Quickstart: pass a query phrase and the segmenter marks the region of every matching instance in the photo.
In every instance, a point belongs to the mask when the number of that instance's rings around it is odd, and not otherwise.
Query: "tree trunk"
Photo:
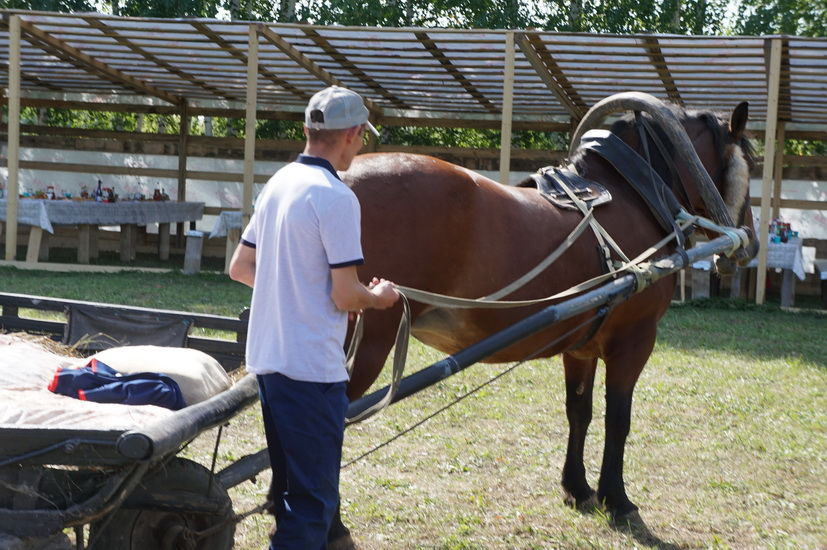
[[[677,34],[681,32],[681,12],[682,4],[681,0],[675,0],[675,8],[671,28],[672,26],[672,32]]]
[[[571,31],[578,32],[582,30],[582,13],[583,9],[582,0],[570,0],[569,17],[569,26]]]
[[[704,31],[706,15],[706,0],[698,0],[697,11],[695,23],[693,33],[697,35],[702,35]]]

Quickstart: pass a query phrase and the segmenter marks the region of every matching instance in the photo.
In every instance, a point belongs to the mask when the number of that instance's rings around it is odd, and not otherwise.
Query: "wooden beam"
[[[779,110],[778,117],[779,121],[791,121],[792,117],[791,106],[792,102],[791,95],[791,67],[790,63],[789,38],[780,38],[782,45],[780,68],[779,95]]]
[[[181,105],[179,132],[178,155],[178,181],[176,197],[177,201],[182,202],[186,200],[187,170],[187,145],[189,136],[190,118],[186,101]]]
[[[785,145],[785,123],[781,120],[779,120],[776,133],[776,142],[777,144],[773,161],[773,182],[772,205],[772,218],[776,218],[780,216],[780,207],[782,184],[783,164]]]
[[[94,17],[82,17],[90,26],[99,30],[106,36],[113,39],[122,45],[168,72],[176,75],[180,78],[193,84],[209,92],[214,95],[234,101],[240,98],[229,94],[189,74],[177,67],[161,59],[144,48],[135,44],[127,38],[119,34],[113,29],[102,21]]]
[[[324,51],[342,67],[346,69],[368,87],[391,103],[397,108],[404,109],[411,109],[408,105],[394,94],[387,90],[366,73],[350,61],[350,59],[339,51],[323,36],[319,34],[317,30],[309,28],[303,28],[305,34],[309,37]]]
[[[37,28],[32,24],[21,21],[20,25],[25,34],[28,41],[35,45],[83,70],[99,76],[116,84],[133,90],[139,93],[153,96],[175,105],[180,104],[183,98],[166,92],[134,78],[97,60],[92,57]]]
[[[512,143],[512,126],[514,75],[515,53],[515,36],[513,32],[506,32],[504,64],[502,119],[501,124],[500,167],[500,182],[504,185],[509,184]]]
[[[767,271],[767,243],[769,242],[770,196],[774,169],[778,116],[782,43],[778,38],[767,39],[765,44],[769,47],[767,95],[768,99],[764,145],[764,159],[759,227],[759,248],[757,272],[756,293],[755,299],[757,304],[763,304],[765,299],[765,291]]]
[[[573,119],[580,121],[587,109],[586,104],[579,96],[545,46],[536,35],[527,35],[521,32],[516,38],[516,42],[536,73]]]
[[[663,83],[669,98],[674,102],[683,106],[684,103],[678,90],[662,52],[658,39],[653,36],[647,36],[643,38],[643,44],[652,63],[660,78]]]
[[[780,208],[796,209],[801,210],[823,210],[827,209],[827,202],[823,201],[813,200],[782,199],[779,204]],[[761,206],[761,197],[751,197],[750,202],[751,206]]]
[[[20,16],[13,15],[8,18],[9,26],[9,72],[8,95],[8,132],[7,145],[8,163],[6,229],[6,241],[5,260],[10,261],[15,260],[17,249],[18,215],[19,173],[20,111],[20,103],[21,25]]]
[[[260,34],[270,43],[278,48],[286,55],[320,80],[329,86],[339,86],[346,87],[337,78],[275,33],[267,26],[263,24],[258,24],[257,28]],[[383,110],[368,98],[363,98],[365,105],[374,117],[381,118]]]
[[[255,153],[257,92],[259,32],[262,26],[249,25],[248,46],[247,83],[245,132],[244,149],[244,168],[242,210],[242,226],[246,226],[252,214],[253,206],[253,184]]]
[[[434,40],[425,32],[414,32],[416,37],[431,54],[442,66],[466,91],[470,95],[474,98],[484,107],[490,112],[500,114],[500,110],[483,94],[477,89],[469,79],[465,77],[462,73],[439,48]]]
[[[193,21],[189,23],[205,36],[210,39],[225,51],[240,61],[244,66],[246,72],[246,67],[248,62],[247,55],[217,33],[213,31],[202,22]],[[262,64],[260,63],[258,69],[259,73],[266,78],[286,91],[304,100],[309,100],[311,95],[282,78]],[[258,114],[256,118],[261,118]]]

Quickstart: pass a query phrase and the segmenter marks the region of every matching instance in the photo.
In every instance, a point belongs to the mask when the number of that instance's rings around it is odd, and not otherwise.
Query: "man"
[[[269,549],[316,550],[326,547],[327,532],[338,503],[339,470],[347,404],[344,345],[348,313],[368,308],[389,308],[400,297],[391,282],[374,278],[367,287],[359,281],[356,266],[363,263],[360,236],[360,207],[354,192],[341,181],[336,172],[346,170],[361,147],[366,129],[378,134],[368,120],[368,112],[359,94],[334,85],[313,95],[305,111],[306,147],[297,160],[276,172],[257,199],[255,211],[230,262],[230,278],[253,287],[247,346],[247,369],[258,376],[264,423],[276,491],[276,530]]]

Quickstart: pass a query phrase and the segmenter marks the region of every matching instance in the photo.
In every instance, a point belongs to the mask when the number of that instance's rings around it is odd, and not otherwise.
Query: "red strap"
[[[86,397],[85,391],[79,389],[78,392],[78,399],[81,400],[87,400]]]

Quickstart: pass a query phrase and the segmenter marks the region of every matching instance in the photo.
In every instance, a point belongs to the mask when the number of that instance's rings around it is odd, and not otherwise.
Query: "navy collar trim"
[[[341,181],[338,174],[332,164],[326,159],[319,157],[303,154],[299,154],[296,160],[296,162],[307,165],[319,166],[327,170],[335,177]]]

